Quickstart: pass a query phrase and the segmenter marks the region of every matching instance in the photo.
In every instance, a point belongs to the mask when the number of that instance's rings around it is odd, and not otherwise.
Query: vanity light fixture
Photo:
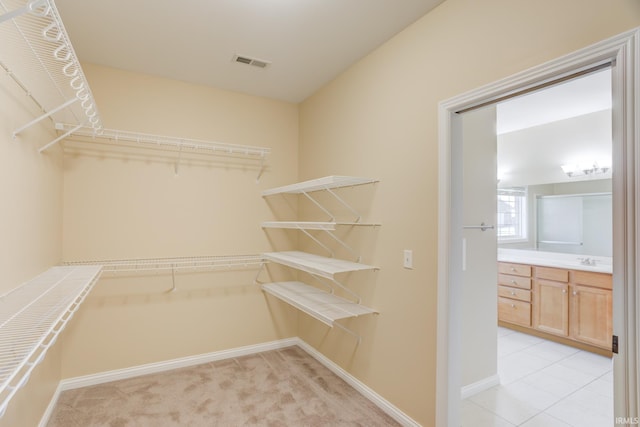
[[[611,170],[610,166],[599,166],[598,162],[594,161],[593,163],[585,164],[572,164],[562,165],[561,167],[563,171],[568,177],[591,176],[604,174]]]

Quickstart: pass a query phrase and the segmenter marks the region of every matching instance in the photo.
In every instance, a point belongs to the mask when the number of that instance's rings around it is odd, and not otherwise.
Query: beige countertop
[[[605,273],[612,273],[612,258],[608,257],[590,256],[586,255],[555,253],[530,250],[510,249],[498,249],[498,261],[535,265],[586,271]],[[595,260],[595,265],[584,265],[581,260],[586,258],[590,260]]]

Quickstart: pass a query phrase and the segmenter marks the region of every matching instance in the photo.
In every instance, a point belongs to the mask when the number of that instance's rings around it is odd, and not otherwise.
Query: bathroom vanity
[[[611,351],[612,329],[612,271],[611,258],[601,257],[588,257],[548,252],[500,249],[498,256],[498,320],[500,325],[513,328],[582,348],[607,354]]]

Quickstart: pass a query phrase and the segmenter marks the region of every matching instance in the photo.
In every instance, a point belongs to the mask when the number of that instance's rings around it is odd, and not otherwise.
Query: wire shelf
[[[295,307],[331,327],[335,325],[334,321],[342,319],[361,316],[367,314],[377,314],[376,310],[355,303],[301,282],[292,281],[290,282],[275,282],[262,285],[262,289],[266,292]]]
[[[23,130],[43,119],[50,117],[55,121],[59,121],[87,125],[98,131],[102,128],[101,120],[90,88],[76,55],[53,0],[0,0],[0,39],[3,43],[0,47],[0,66],[25,92],[36,104],[44,115],[14,131],[14,138]],[[46,146],[46,148],[58,142],[57,138]]]
[[[221,269],[246,268],[260,267],[266,262],[262,255],[232,255],[228,256],[210,256],[188,257],[162,258],[134,259],[65,262],[64,265],[73,266],[90,265],[97,264],[101,265],[103,273],[121,273],[161,271],[169,271],[192,270],[190,271]]]
[[[258,158],[265,158],[270,152],[270,148],[208,141],[150,134],[143,133],[110,129],[103,129],[99,132],[90,127],[84,127],[76,128],[74,125],[65,123],[56,123],[55,128],[60,131],[71,132],[69,136],[80,136],[94,140],[118,142],[129,142],[138,144],[144,147],[167,147],[177,149],[184,149],[196,151],[205,152],[212,154],[223,154],[251,156]]]
[[[378,182],[376,179],[357,177],[345,176],[329,176],[325,177],[284,186],[262,191],[262,197],[280,194],[302,194],[316,191],[327,190],[373,183]]]
[[[81,266],[53,267],[42,274],[0,297],[0,417],[4,415],[9,402],[14,395],[27,381],[32,371],[43,359],[47,351],[55,342],[59,334],[66,325],[99,278],[101,267],[94,265]]]

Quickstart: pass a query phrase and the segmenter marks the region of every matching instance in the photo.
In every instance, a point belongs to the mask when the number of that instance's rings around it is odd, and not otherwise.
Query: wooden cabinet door
[[[576,340],[604,348],[611,349],[612,325],[612,291],[607,289],[595,288],[586,286],[573,285],[571,295],[571,337]]]
[[[533,320],[534,326],[538,330],[566,337],[569,336],[569,297],[568,292],[569,288],[568,284],[541,279],[537,279],[534,284],[535,288],[534,295],[534,316]]]

